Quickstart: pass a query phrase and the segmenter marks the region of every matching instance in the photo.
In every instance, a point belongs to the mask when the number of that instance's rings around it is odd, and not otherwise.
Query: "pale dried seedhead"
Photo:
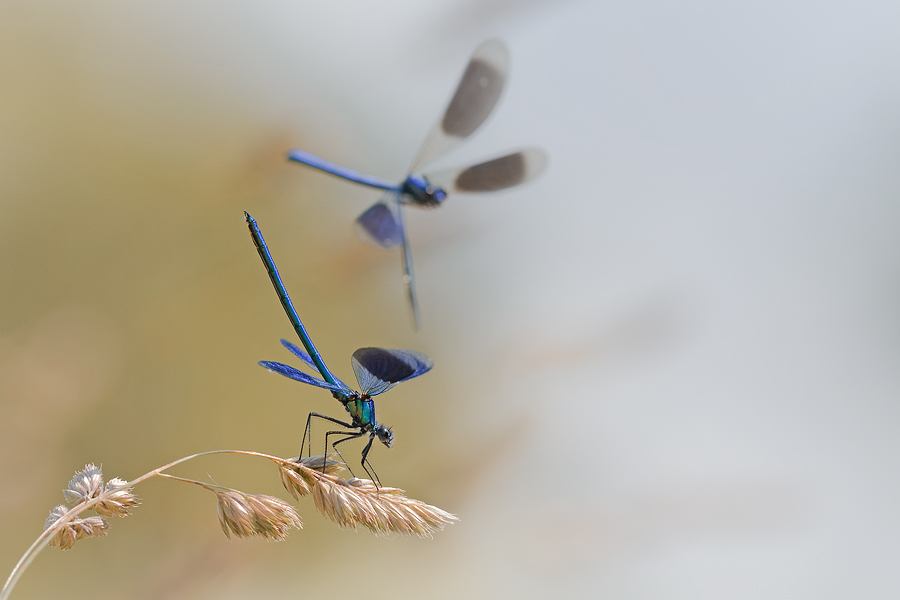
[[[370,480],[353,479],[345,481],[328,472],[322,473],[321,468],[310,468],[308,461],[325,460],[325,456],[281,465],[281,479],[286,488],[295,498],[312,492],[316,507],[326,516],[341,526],[355,529],[360,524],[377,534],[401,533],[429,537],[457,519],[454,515],[420,501],[406,497],[403,491],[397,488],[377,487]]]
[[[67,501],[72,505],[76,505],[96,497],[103,489],[103,481],[102,472],[100,468],[90,463],[81,471],[76,473],[63,492]]]
[[[234,490],[221,490],[210,488],[218,498],[217,510],[221,526],[226,536],[230,538],[232,533],[239,537],[261,536],[269,540],[282,541],[286,538],[291,527],[302,529],[302,522],[292,506],[278,498],[265,495],[250,495]]]
[[[101,537],[106,535],[108,531],[108,523],[101,517],[90,517],[83,519],[75,517],[61,525],[56,524],[69,512],[65,505],[57,505],[50,513],[45,523],[45,530],[55,526],[57,527],[55,534],[50,538],[49,546],[58,546],[63,550],[71,549],[76,541],[91,537]]]
[[[308,475],[307,471],[311,469],[319,473],[324,473],[333,475],[342,472],[344,467],[342,462],[330,459],[328,454],[304,458],[292,457],[287,463],[279,462],[279,473],[285,489],[297,500],[302,496],[306,496],[311,492],[316,480]]]
[[[76,506],[71,510],[94,508],[98,514],[109,516],[128,516],[129,510],[139,503],[129,487],[123,487],[128,483],[115,477],[104,488],[102,470],[93,464],[87,464],[84,469],[76,474],[63,492],[67,501]],[[68,513],[65,505],[59,505],[52,510],[45,523],[44,531],[51,530],[50,546],[57,546],[65,550],[72,548],[75,542],[84,538],[105,536],[108,531],[108,523],[101,517],[72,517],[67,520],[62,518]]]
[[[106,485],[104,492],[99,496],[99,500],[95,508],[96,512],[101,515],[125,517],[130,515],[130,510],[139,504],[138,500],[134,495],[131,488],[125,486],[127,482],[118,478],[113,478]]]

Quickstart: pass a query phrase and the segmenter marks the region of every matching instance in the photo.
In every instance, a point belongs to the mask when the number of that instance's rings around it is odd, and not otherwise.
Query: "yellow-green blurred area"
[[[277,340],[295,338],[251,242],[242,210],[257,218],[303,321],[332,371],[351,382],[350,355],[358,347],[410,348],[432,356],[436,369],[377,398],[378,420],[394,427],[394,448],[374,447],[370,457],[382,481],[462,518],[429,541],[341,530],[318,513],[310,499],[298,504],[305,526],[282,543],[224,538],[212,494],[192,485],[153,479],[135,489],[143,503],[130,518],[112,520],[109,536],[43,552],[24,575],[12,598],[224,599],[229,598],[895,598],[900,592],[900,365],[900,3],[883,1],[589,2],[474,0],[426,2],[64,2],[0,2],[0,516],[0,571],[4,577],[35,538],[71,476],[90,462],[102,464],[105,476],[130,479],[189,453],[229,448],[295,456],[309,410],[346,417],[331,394],[264,371],[260,359],[297,363]],[[352,221],[380,195],[285,160],[296,146],[363,172],[398,180],[446,103],[474,47],[491,36],[508,43],[513,65],[504,97],[481,131],[434,166],[461,166],[531,144],[548,151],[549,169],[532,184],[491,195],[453,196],[437,211],[407,210],[423,319],[419,334],[410,327],[397,252],[374,249],[355,238]],[[273,464],[249,457],[215,456],[178,466],[175,474],[287,499]],[[345,455],[357,465],[362,443],[347,443]]]

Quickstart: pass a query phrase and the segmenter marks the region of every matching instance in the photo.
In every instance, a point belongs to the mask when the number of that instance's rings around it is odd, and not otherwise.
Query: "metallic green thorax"
[[[374,401],[367,395],[348,398],[344,404],[346,409],[350,414],[353,420],[353,426],[362,428],[367,431],[371,431],[376,426]]]

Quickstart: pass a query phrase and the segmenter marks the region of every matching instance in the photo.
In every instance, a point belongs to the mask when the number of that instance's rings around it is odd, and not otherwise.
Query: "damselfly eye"
[[[393,439],[392,432],[387,428],[383,426],[378,426],[375,432],[381,442],[389,448],[391,447]]]

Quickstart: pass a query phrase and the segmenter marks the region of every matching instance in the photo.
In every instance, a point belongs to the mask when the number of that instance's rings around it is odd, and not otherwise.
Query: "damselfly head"
[[[426,196],[430,199],[429,205],[438,205],[443,202],[447,195],[443,188],[434,186],[430,184],[425,187]]]
[[[438,186],[433,185],[425,178],[421,178],[410,176],[403,182],[401,189],[404,202],[411,203],[421,207],[435,207],[440,205],[446,197],[446,193],[444,189]]]
[[[386,427],[382,425],[377,425],[374,431],[379,440],[383,443],[386,447],[391,448],[393,441],[393,437],[391,429]]]

